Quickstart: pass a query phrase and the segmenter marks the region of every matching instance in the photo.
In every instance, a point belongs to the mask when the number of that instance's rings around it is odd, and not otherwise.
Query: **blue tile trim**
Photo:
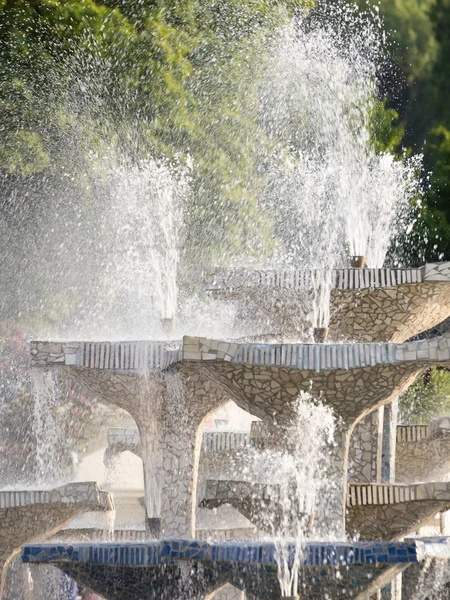
[[[271,543],[240,542],[232,543],[209,543],[201,541],[172,539],[142,543],[84,543],[67,545],[39,544],[27,545],[23,547],[22,560],[26,562],[82,562],[94,564],[116,566],[151,566],[181,560],[197,560],[213,562],[228,562],[248,564],[275,565],[275,545]],[[408,562],[419,562],[430,556],[450,559],[450,538],[406,540],[401,542],[308,543],[303,551],[302,564],[306,566],[331,566],[361,564],[390,564]],[[293,545],[288,548],[292,561],[295,551]]]

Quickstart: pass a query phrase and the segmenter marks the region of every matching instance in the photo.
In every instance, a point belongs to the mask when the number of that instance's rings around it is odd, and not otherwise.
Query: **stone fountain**
[[[245,341],[186,336],[180,341],[32,341],[29,348],[32,369],[60,369],[105,403],[114,404],[131,413],[139,429],[110,431],[105,461],[128,449],[142,458],[145,484],[146,541],[25,545],[22,558],[26,563],[52,564],[81,583],[110,599],[159,598],[209,598],[228,583],[245,592],[247,598],[281,598],[276,543],[260,536],[277,533],[277,516],[283,512],[276,483],[230,477],[206,478],[201,475],[206,449],[241,456],[260,447],[287,447],[284,428],[294,420],[298,395],[305,392],[332,409],[337,423],[328,476],[337,482],[327,513],[316,515],[320,524],[333,526],[337,534],[352,541],[326,542],[306,541],[298,558],[300,588],[292,592],[304,598],[339,598],[372,598],[402,572],[420,564],[450,559],[450,542],[445,538],[404,539],[450,506],[450,483],[437,480],[415,483],[425,475],[441,477],[450,456],[445,422],[408,433],[395,426],[395,400],[429,366],[450,366],[450,339],[444,336],[416,341],[406,341],[450,316],[450,263],[428,264],[419,269],[340,269],[326,275],[313,271],[214,269],[202,275],[207,294],[251,309],[256,316],[252,335]],[[200,503],[204,510],[231,505],[252,525],[255,538],[237,542],[198,540],[196,522]],[[201,437],[205,418],[231,400],[263,423],[254,424],[251,434],[224,438],[224,443]],[[328,285],[330,312],[328,343],[297,343],[303,333],[313,327],[298,308],[307,293]],[[293,567],[298,546],[287,545],[287,564]],[[426,474],[424,455],[430,466]]]

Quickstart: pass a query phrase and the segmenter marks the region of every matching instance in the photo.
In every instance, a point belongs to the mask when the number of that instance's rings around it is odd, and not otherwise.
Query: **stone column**
[[[327,529],[325,533],[330,534],[345,535],[346,506],[347,498],[348,468],[348,451],[351,433],[345,426],[335,431],[334,440],[334,446],[331,457],[328,476],[331,489],[327,500],[326,515],[324,519]]]
[[[228,401],[228,397],[221,393],[197,371],[173,369],[158,376],[151,376],[141,385],[141,397],[136,415],[141,441],[145,487],[146,507],[149,531],[156,537],[178,537],[191,538],[195,537],[195,524],[198,470],[201,449],[203,421],[211,411],[216,409]]]
[[[392,581],[387,584],[381,591],[381,600],[402,600],[402,573],[399,573],[394,577]]]
[[[149,532],[156,536],[193,538],[195,530],[196,490],[201,441],[201,425],[207,415],[229,401],[229,396],[214,385],[200,370],[177,364],[163,371],[148,371],[143,370],[123,371],[91,368],[67,369],[66,372],[99,398],[106,402],[116,404],[132,415],[139,429],[145,485],[145,498]],[[150,346],[149,353],[154,351]]]
[[[398,404],[398,398],[395,398],[392,402],[384,407],[383,430],[382,456],[381,473],[381,483],[394,483],[395,479],[395,456],[396,442],[397,426]]]
[[[201,428],[196,424],[189,426],[178,426],[174,423],[169,423],[163,419],[156,419],[151,423],[144,423],[140,427],[144,473],[146,506],[149,530],[156,537],[186,537],[193,538],[195,534],[195,521],[197,481],[201,442]]]
[[[350,441],[349,454],[348,479],[350,483],[381,483],[382,444],[383,432],[383,420],[384,408],[383,406],[375,410],[359,421],[353,430]]]

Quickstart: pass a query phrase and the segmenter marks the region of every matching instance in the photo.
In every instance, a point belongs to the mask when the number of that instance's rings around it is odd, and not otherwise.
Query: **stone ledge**
[[[396,440],[397,444],[416,442],[428,439],[429,429],[428,425],[421,425],[398,425],[396,431]]]
[[[92,510],[113,511],[114,507],[111,495],[107,492],[99,490],[96,482],[89,483],[72,483],[50,490],[0,491],[0,509],[9,509],[42,505],[59,505],[82,504],[92,506]]]
[[[199,361],[206,362],[217,361],[260,366],[275,366],[315,371],[351,369],[371,366],[418,362],[425,364],[438,364],[450,361],[450,338],[445,337],[398,344],[379,343],[331,344],[242,344],[231,341],[212,340],[205,338],[184,336],[182,345],[178,342],[101,342],[91,343],[79,342],[74,355],[74,343],[69,344],[71,353],[66,353],[66,342],[30,342],[31,367],[68,366],[104,370],[140,372],[156,372],[166,370],[170,365],[182,361]]]
[[[425,500],[436,500],[450,503],[450,482],[431,482],[429,483],[413,484],[409,485],[405,484],[358,484],[350,483],[348,487],[347,503],[347,507],[373,505],[391,505],[403,502],[409,502]]]
[[[400,539],[406,535],[413,533],[433,519],[437,513],[447,510],[450,506],[450,482],[398,486],[396,485],[389,486],[379,485],[349,485],[351,498],[347,505],[347,530],[350,535],[359,534],[361,540],[380,539],[387,540]],[[367,489],[365,500],[362,495],[363,488]],[[359,488],[356,497],[354,493],[355,488]],[[372,502],[368,501],[371,494]]]
[[[99,491],[97,483],[73,483],[47,491],[6,491],[0,492],[0,501],[2,505],[0,509],[0,564],[3,568],[4,575],[10,561],[24,543],[45,539],[53,535],[66,526],[77,516],[83,513],[93,511],[111,511],[115,508],[110,493]]]
[[[202,441],[202,451],[207,453],[216,452],[222,452],[235,451],[250,446],[250,437],[248,433],[232,432],[212,432],[210,433],[204,433]]]
[[[86,367],[104,370],[152,372],[165,370],[172,364],[180,361],[181,342],[175,341],[141,341],[119,342],[58,342],[30,341],[31,367],[69,366],[82,368]]]
[[[450,338],[441,338],[396,344],[381,343],[329,344],[240,344],[203,338],[185,337],[183,341],[183,360],[208,362],[217,361],[248,365],[293,368],[306,371],[346,370],[373,366],[420,362],[426,364],[437,364],[450,361]]]
[[[404,483],[413,483],[417,481],[435,481],[441,479],[445,479],[450,470],[450,438],[429,438],[409,442],[397,443],[396,450],[395,469],[397,481]]]
[[[384,287],[392,287],[397,285],[413,283],[420,283],[424,281],[450,281],[450,270],[431,268],[425,274],[425,267],[414,269],[353,269],[355,268],[327,270],[309,269],[265,269],[241,268],[222,268],[218,267],[209,271],[204,271],[202,275],[202,281],[205,288],[209,291],[218,291],[263,288],[275,288],[293,290],[315,289],[326,281],[331,288],[343,290]]]
[[[202,273],[202,281],[205,288],[209,291],[215,291],[257,288],[276,288],[296,290],[315,288],[326,280],[332,289],[348,290],[370,288],[386,288],[404,284],[428,282],[450,282],[450,262],[430,263],[418,268],[400,268],[396,269],[380,268],[354,269],[356,268],[326,270],[308,269],[278,269],[232,268],[215,267]]]
[[[50,543],[63,541],[76,542],[98,542],[102,541],[109,542],[144,542],[149,539],[149,535],[145,530],[137,529],[116,529],[112,533],[103,529],[95,528],[71,528],[70,527],[61,530],[51,538]]]

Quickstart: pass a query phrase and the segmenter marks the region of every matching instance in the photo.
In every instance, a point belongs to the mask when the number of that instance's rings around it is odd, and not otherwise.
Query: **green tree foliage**
[[[410,423],[425,424],[429,423],[430,419],[437,416],[448,415],[450,410],[450,371],[441,369],[433,369],[428,371],[422,376],[401,395],[399,405],[400,414],[399,416],[401,423]]]
[[[380,70],[381,92],[388,100],[388,106],[397,112],[404,129],[403,143],[420,152],[431,123],[431,110],[423,110],[424,102],[428,104],[433,95],[430,79],[437,48],[433,27],[429,12],[434,0],[357,0],[361,10],[369,9],[373,14],[381,16],[388,40],[385,61]]]
[[[256,248],[269,242],[268,223],[255,204],[260,183],[255,179],[257,154],[264,141],[258,133],[256,113],[252,95],[258,75],[263,67],[263,38],[305,2],[264,0],[234,0],[207,2],[196,0],[171,0],[150,2],[111,0],[96,3],[92,0],[5,0],[0,7],[0,119],[3,125],[0,134],[0,168],[4,176],[28,176],[40,174],[45,178],[65,170],[84,177],[89,169],[86,159],[93,150],[103,154],[105,147],[113,148],[128,160],[138,161],[148,156],[194,160],[195,201],[187,213],[193,218],[187,228],[193,241],[188,247],[195,249],[196,229],[208,225],[211,239],[210,253],[227,246],[238,249],[255,237]]]
[[[370,7],[372,11],[380,11],[390,44],[389,54],[381,74],[382,92],[387,98],[388,106],[399,114],[399,123],[405,132],[396,150],[411,150],[424,154],[424,201],[414,230],[409,241],[405,241],[404,260],[411,264],[431,260],[450,259],[450,224],[448,154],[448,132],[450,128],[450,107],[448,100],[450,89],[450,0],[358,0],[361,7]]]
[[[399,114],[393,109],[387,107],[387,100],[385,99],[374,104],[371,116],[371,133],[372,143],[377,153],[387,152],[391,153],[395,153],[402,141],[404,134],[404,125],[399,120]]]
[[[433,115],[433,127],[428,137],[429,143],[426,153],[432,171],[432,185],[429,194],[426,217],[426,221],[432,234],[433,241],[429,253],[433,259],[450,259],[450,108],[448,100],[450,91],[450,4],[449,0],[435,0],[429,12],[437,45],[436,57],[432,67],[431,75],[434,94],[433,101],[434,110]]]
[[[102,195],[102,179],[114,160],[136,165],[149,157],[192,164],[191,185],[193,192],[184,211],[186,264],[201,264],[225,260],[243,251],[254,256],[271,251],[273,242],[272,221],[257,201],[265,184],[264,163],[273,156],[277,140],[269,139],[262,126],[257,98],[258,82],[263,76],[273,33],[297,11],[311,4],[311,0],[4,0],[0,5],[0,205],[6,225],[3,239],[13,249],[15,231],[23,230],[23,237],[40,238],[39,223],[55,214],[65,222],[78,222],[80,211],[91,211],[86,238],[92,239],[82,253],[101,257],[101,251],[95,244],[100,209],[91,209],[93,194]],[[395,111],[382,102],[373,110],[373,143],[378,151],[393,150],[402,134]],[[57,298],[59,290],[53,288],[52,273],[46,278],[41,270],[40,296]],[[12,293],[0,305],[0,314],[12,315],[21,300]],[[14,252],[18,265],[31,264],[29,246]],[[91,267],[88,274],[94,285],[98,275]],[[20,277],[29,278],[29,272],[22,268]],[[30,294],[31,284],[21,286]],[[289,140],[280,140],[287,148]]]
[[[432,74],[434,87],[436,91],[436,105],[438,122],[448,128],[450,128],[450,107],[448,102],[448,98],[450,93],[450,67],[449,63],[450,53],[450,0],[435,0],[430,10],[430,16],[433,27],[434,33],[438,46],[436,57],[433,66]]]

